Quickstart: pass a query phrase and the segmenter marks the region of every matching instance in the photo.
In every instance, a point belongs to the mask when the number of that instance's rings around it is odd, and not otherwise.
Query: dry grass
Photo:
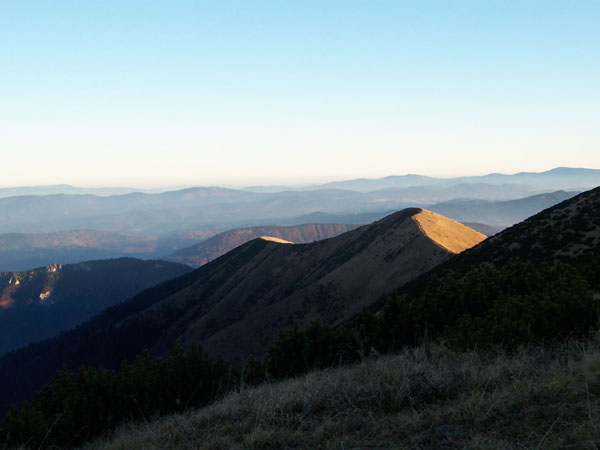
[[[453,253],[460,253],[478,244],[487,238],[485,235],[465,225],[430,211],[423,209],[422,211],[414,215],[413,218],[423,233],[440,246]]]
[[[325,370],[300,378],[254,388],[243,388],[210,407],[122,428],[109,437],[88,446],[87,450],[150,449],[384,449],[390,448],[431,449],[462,448],[483,449],[536,448],[598,448],[600,444],[600,340],[596,338],[586,343],[572,342],[556,347],[531,347],[509,356],[502,353],[457,353],[440,346],[434,347],[428,360],[423,349],[366,361],[354,367]]]

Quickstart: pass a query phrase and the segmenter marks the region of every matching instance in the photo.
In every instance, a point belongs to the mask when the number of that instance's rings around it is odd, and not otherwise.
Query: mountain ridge
[[[237,228],[217,234],[198,244],[183,248],[162,259],[187,264],[193,267],[198,267],[253,239],[266,235],[299,244],[312,242],[336,236],[347,231],[357,228],[358,224],[328,224],[308,223],[295,226],[266,226]]]
[[[105,311],[85,324],[56,338],[0,358],[0,388],[13,384],[10,380],[35,370],[38,375],[20,386],[21,395],[37,388],[47,374],[63,365],[75,368],[82,364],[118,367],[125,360],[133,358],[146,347],[155,355],[167,354],[179,339],[185,345],[200,341],[212,356],[220,354],[231,360],[241,360],[252,354],[260,356],[273,341],[282,327],[290,326],[295,320],[305,323],[316,317],[333,324],[351,316],[373,302],[386,291],[404,283],[451,257],[452,253],[441,247],[422,232],[413,218],[422,208],[411,208],[400,211],[372,224],[362,226],[335,237],[308,244],[284,245],[259,239],[248,242],[194,271],[157,286]],[[461,229],[479,240],[485,237],[461,224]],[[0,397],[7,396],[15,400],[18,392],[0,392]]]

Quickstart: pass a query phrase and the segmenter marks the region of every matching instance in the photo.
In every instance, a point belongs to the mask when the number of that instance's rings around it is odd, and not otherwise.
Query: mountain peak
[[[412,217],[423,233],[438,245],[452,253],[460,253],[478,244],[487,238],[485,235],[467,226],[448,218],[424,209],[422,209]]]

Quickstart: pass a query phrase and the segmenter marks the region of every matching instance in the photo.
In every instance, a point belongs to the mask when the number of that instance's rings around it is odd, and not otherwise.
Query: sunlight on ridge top
[[[487,238],[485,235],[465,225],[430,211],[423,209],[419,213],[415,214],[413,218],[425,235],[435,242],[435,243],[453,253],[460,253],[478,244]]]

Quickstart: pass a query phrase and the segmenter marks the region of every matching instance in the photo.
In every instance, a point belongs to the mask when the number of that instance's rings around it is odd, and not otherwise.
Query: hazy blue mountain
[[[65,194],[42,196],[19,196],[0,199],[0,232],[22,232],[35,233],[77,229],[95,229],[120,232],[143,233],[149,229],[161,228],[161,223],[170,223],[174,225],[166,228],[180,232],[182,227],[177,226],[177,218],[192,218],[186,231],[196,229],[191,225],[197,221],[213,222],[215,216],[202,208],[216,207],[215,213],[219,214],[219,209],[226,211],[231,203],[249,204],[253,200],[262,200],[261,195],[220,188],[194,188],[157,194],[134,193],[104,197],[92,195],[71,195]]]
[[[433,211],[458,221],[466,223],[473,222],[483,223],[501,229],[511,226],[545,209],[555,205],[578,194],[578,192],[557,191],[550,193],[537,195],[515,200],[494,202],[473,200],[471,201],[455,201],[437,204],[428,207]]]
[[[245,226],[262,225],[268,223],[281,223],[288,219],[324,210],[329,214],[361,214],[401,209],[410,206],[431,204],[441,199],[454,198],[455,194],[443,195],[442,191],[399,193],[392,190],[369,193],[335,189],[304,191],[288,191],[269,194],[263,194],[219,188],[194,188],[158,194],[135,193],[117,196],[102,197],[90,195],[23,196],[0,199],[0,233],[22,232],[38,233],[77,229],[89,229],[132,234],[159,235],[174,234],[192,230],[218,231]],[[472,191],[476,198],[482,198],[476,191]]]
[[[461,182],[463,183],[453,184],[439,183],[427,186],[400,188],[391,188],[369,192],[371,195],[394,196],[394,198],[408,202],[428,204],[456,199],[474,199],[497,200],[505,200],[525,197],[532,194],[532,189],[529,185],[521,184],[508,183],[497,185],[479,182],[473,183]]]
[[[363,178],[351,180],[337,181],[322,184],[298,186],[283,186],[279,185],[255,186],[244,187],[243,190],[260,193],[273,193],[287,191],[318,190],[325,189],[334,189],[351,190],[365,192],[390,188],[402,188],[428,185],[438,183],[441,179],[412,174],[391,176],[375,179]]]
[[[251,192],[260,193],[266,193],[266,194],[282,192],[290,191],[294,191],[311,190],[311,186],[305,185],[307,186],[294,186],[274,185],[262,186],[259,185],[255,186],[249,186],[241,188],[242,190]]]
[[[475,222],[463,222],[463,224],[489,237],[494,235],[501,231],[501,229],[484,224]]]
[[[481,177],[465,177],[440,181],[418,176],[386,177],[382,183],[383,189],[367,192],[328,188],[262,193],[215,187],[192,188],[155,194],[141,193],[107,196],[66,194],[39,196],[21,196],[0,198],[0,233],[39,233],[78,229],[89,229],[132,234],[157,235],[175,234],[193,230],[208,231],[221,231],[234,228],[270,224],[291,224],[295,217],[310,215],[320,211],[337,215],[351,215],[372,214],[414,206],[428,207],[435,204],[458,200],[510,200],[547,192],[539,190],[541,186],[550,185],[552,192],[565,185],[580,187],[600,181],[600,170],[558,168],[544,173],[524,173],[512,175],[491,174]],[[460,221],[479,222],[494,226],[505,226],[512,221],[524,219],[526,214],[498,218],[492,223],[483,216],[460,214],[452,210],[448,215]],[[419,183],[423,185],[409,187],[403,186],[410,183]],[[365,186],[366,180],[361,180],[359,184]],[[395,183],[402,186],[391,187]]]
[[[382,211],[377,211],[366,213],[362,213],[334,214],[322,211],[317,211],[312,213],[291,218],[291,219],[282,220],[281,223],[287,225],[298,225],[308,223],[326,223],[330,224],[339,223],[349,224],[356,223],[368,223],[373,222],[393,213],[393,210],[386,210]]]
[[[55,263],[66,264],[95,259],[106,259],[127,256],[141,258],[156,258],[161,256],[202,241],[214,234],[210,232],[195,232],[175,235],[157,236],[136,235],[92,230],[73,230],[59,232],[38,234],[16,233],[0,234],[0,271],[16,271],[29,269]]]
[[[577,190],[579,191],[600,186],[600,170],[595,169],[579,168],[559,167],[543,172],[521,172],[513,175],[497,174],[490,174],[479,177],[462,177],[454,179],[453,182],[461,182],[472,183],[477,180],[480,182],[492,184],[516,183],[529,185],[538,190],[546,190],[550,189],[557,190]]]
[[[413,174],[408,174],[399,176],[392,176],[376,179],[370,179],[364,178],[352,180],[327,183],[319,186],[325,188],[345,189],[365,192],[390,188],[401,188],[432,185],[439,180],[435,178]]]
[[[508,175],[496,173],[479,176],[474,176],[447,178],[437,178],[411,174],[370,179],[364,178],[334,182],[309,186],[292,188],[277,186],[257,186],[244,188],[256,192],[274,192],[283,190],[298,189],[302,190],[330,188],[353,190],[363,192],[394,188],[422,187],[426,186],[439,185],[438,187],[450,186],[465,183],[469,184],[480,183],[496,185],[508,184],[527,185],[530,193],[537,193],[550,190],[575,190],[579,191],[600,186],[600,170],[594,169],[560,167],[542,172],[522,172]]]
[[[28,195],[45,195],[68,194],[91,194],[101,196],[120,195],[140,191],[139,189],[124,187],[111,187],[93,188],[77,187],[66,184],[60,184],[58,185],[52,185],[30,186],[4,188],[0,188],[0,198]]]
[[[147,234],[169,234],[192,230],[221,230],[244,226],[268,223],[278,219],[306,214],[319,210],[325,210],[333,213],[369,211],[375,209],[393,209],[407,206],[405,202],[396,200],[393,194],[382,200],[380,195],[374,196],[353,191],[335,190],[321,190],[302,192],[291,191],[274,194],[260,194],[220,188],[195,188],[158,194],[135,193],[118,196],[103,197],[88,195],[21,196],[0,199],[0,232],[22,232],[35,233],[75,229],[90,229],[119,232]]]

